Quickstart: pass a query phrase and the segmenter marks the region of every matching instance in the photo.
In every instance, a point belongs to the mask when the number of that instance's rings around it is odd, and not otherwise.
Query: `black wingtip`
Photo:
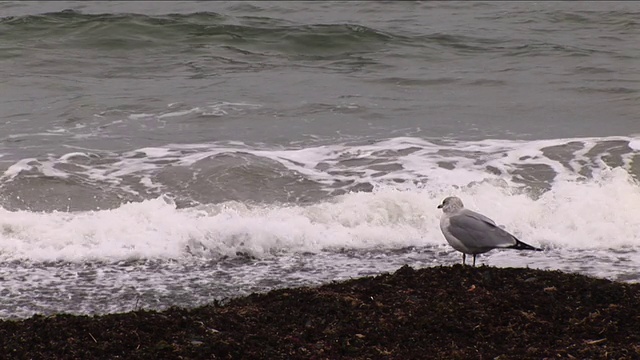
[[[525,243],[521,241],[516,239],[516,244],[508,248],[519,250],[526,250],[539,251],[543,251],[543,249],[532,246]]]

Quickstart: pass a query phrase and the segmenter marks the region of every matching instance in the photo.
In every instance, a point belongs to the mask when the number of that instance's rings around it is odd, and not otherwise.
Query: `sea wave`
[[[135,259],[167,259],[185,261],[243,255],[261,258],[295,253],[354,250],[388,250],[412,246],[425,247],[442,244],[438,221],[440,214],[436,207],[444,196],[459,195],[468,207],[487,214],[518,236],[544,248],[595,249],[637,249],[640,245],[640,226],[636,215],[640,210],[640,190],[636,181],[624,169],[618,168],[584,181],[561,181],[554,183],[550,190],[535,198],[502,182],[484,181],[461,187],[435,187],[425,186],[402,190],[381,186],[369,192],[349,193],[311,204],[262,204],[232,201],[181,208],[165,197],[125,204],[110,210],[71,212],[41,212],[0,210],[0,256],[3,261],[21,260],[38,261],[117,261]]]
[[[211,12],[201,12],[189,14],[148,15],[127,13],[121,14],[85,14],[72,10],[42,14],[0,18],[0,27],[8,41],[38,37],[40,42],[31,46],[48,46],[54,43],[57,48],[71,47],[98,49],[106,47],[111,48],[139,50],[162,46],[188,45],[193,47],[204,46],[213,44],[249,48],[259,49],[261,44],[272,50],[280,50],[284,52],[299,53],[316,50],[318,54],[333,50],[354,52],[366,50],[377,43],[381,44],[387,41],[402,38],[397,35],[351,23],[337,24],[298,24],[285,22],[276,18],[247,16],[232,16]]]

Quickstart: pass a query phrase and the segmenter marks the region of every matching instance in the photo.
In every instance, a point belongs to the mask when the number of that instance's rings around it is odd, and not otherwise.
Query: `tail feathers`
[[[516,244],[512,246],[509,247],[510,249],[523,250],[544,251],[542,249],[529,245],[517,239],[514,240],[516,240]]]

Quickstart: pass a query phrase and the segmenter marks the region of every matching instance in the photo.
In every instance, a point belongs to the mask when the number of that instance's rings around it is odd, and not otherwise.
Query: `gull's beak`
[[[436,207],[439,209],[441,209],[443,206],[443,204],[441,204]]]

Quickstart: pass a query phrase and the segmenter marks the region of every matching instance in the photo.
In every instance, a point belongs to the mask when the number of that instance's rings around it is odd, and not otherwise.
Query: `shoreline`
[[[61,314],[46,317],[37,315],[27,319],[0,321],[0,351],[10,358],[52,359],[122,358],[131,359],[364,359],[488,359],[596,358],[601,359],[640,358],[640,284],[630,284],[557,271],[516,268],[471,267],[456,266],[415,269],[405,266],[390,274],[359,278],[312,287],[282,289],[246,296],[191,309],[172,308],[162,311],[137,310],[125,313],[90,316]]]

